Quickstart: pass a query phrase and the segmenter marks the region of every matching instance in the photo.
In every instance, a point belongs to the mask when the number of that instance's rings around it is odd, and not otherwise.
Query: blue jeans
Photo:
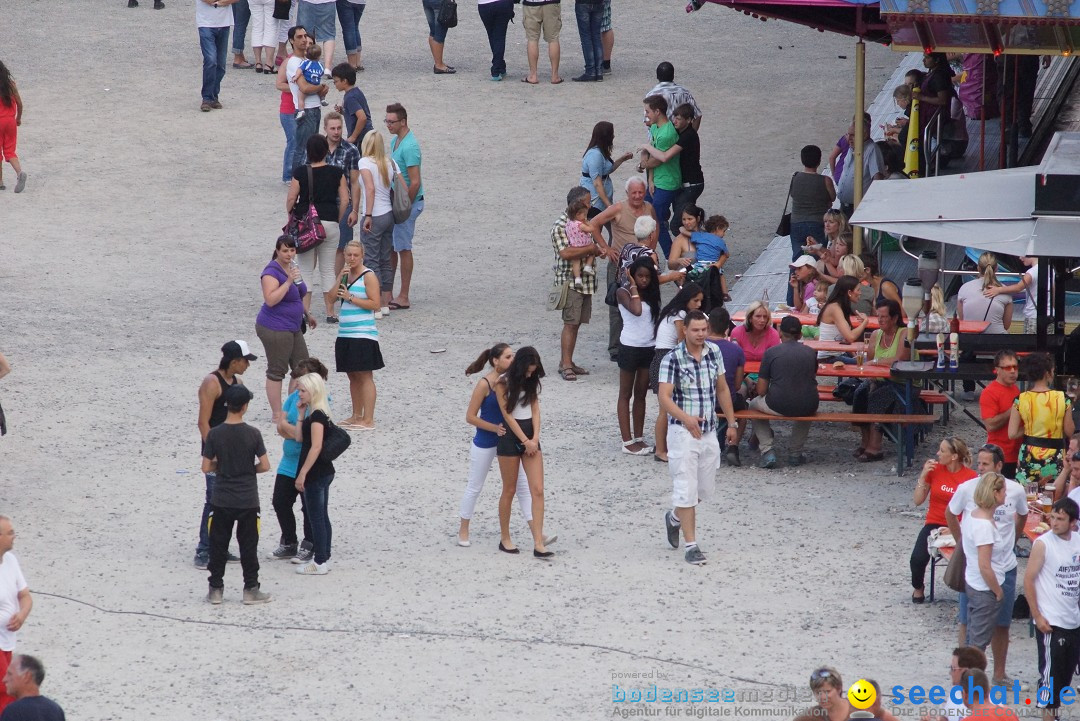
[[[314,478],[307,478],[304,487],[304,502],[310,521],[314,551],[314,561],[318,564],[323,564],[329,559],[331,551],[332,528],[328,513],[328,507],[329,487],[335,475],[331,473],[325,476]]]
[[[590,5],[576,4],[575,11],[577,24],[585,65],[585,75],[598,76],[602,74],[601,64],[603,59],[603,50],[601,40],[601,29],[604,12],[604,5]]]
[[[293,159],[295,151],[296,141],[297,122],[293,113],[279,113],[280,122],[286,138],[286,142],[283,159],[282,178],[283,182],[288,182],[292,179]]]
[[[792,262],[805,253],[803,249],[807,237],[811,237],[824,246],[826,241],[823,221],[815,221],[813,222],[800,222],[791,224],[790,240],[792,252]],[[787,293],[787,304],[792,307],[794,300],[794,289],[789,286]]]
[[[321,107],[306,108],[303,117],[295,121],[296,125],[292,169],[304,164],[306,157],[306,145],[308,140],[318,132],[319,125],[321,118]],[[290,170],[290,178],[293,176]]]
[[[208,555],[210,548],[208,522],[210,517],[211,507],[210,502],[216,477],[216,473],[209,473],[205,475],[205,499],[201,519],[199,531],[199,539],[196,550],[196,555]]]
[[[438,44],[444,44],[448,28],[437,23],[437,14],[443,0],[422,0],[423,7],[429,27],[429,35]]]
[[[358,53],[362,50],[362,40],[359,28],[359,23],[366,7],[364,4],[358,5],[346,0],[336,0],[337,12],[342,31],[342,39],[347,55]]]
[[[492,53],[491,70],[491,76],[495,78],[506,74],[505,52],[507,27],[514,16],[514,0],[499,0],[478,6],[478,11],[487,33],[488,42]]]
[[[228,52],[229,27],[220,27],[216,28],[200,27],[198,30],[203,61],[202,86],[201,94],[203,102],[214,102],[218,100],[220,89],[220,83],[224,76]]]
[[[678,194],[679,190],[667,190],[656,188],[653,193],[651,201],[657,215],[658,229],[658,241],[665,258],[669,256],[671,249],[671,239],[669,233],[669,218],[672,205]]]
[[[247,0],[237,0],[232,6],[232,11],[234,23],[232,34],[232,49],[235,54],[242,54],[245,48],[245,38],[248,26],[251,16],[250,8]]]

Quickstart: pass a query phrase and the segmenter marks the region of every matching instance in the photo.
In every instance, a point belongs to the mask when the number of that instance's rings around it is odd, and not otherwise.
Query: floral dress
[[[1014,402],[1014,406],[1019,412],[1025,433],[1019,454],[1016,480],[1022,484],[1037,480],[1041,485],[1055,478],[1061,472],[1064,462],[1064,419],[1071,410],[1072,402],[1062,391],[1048,390],[1044,391],[1027,391],[1020,394]]]

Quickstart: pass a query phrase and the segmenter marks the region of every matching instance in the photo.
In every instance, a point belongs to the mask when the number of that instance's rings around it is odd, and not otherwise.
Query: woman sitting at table
[[[898,361],[909,360],[910,349],[904,341],[904,332],[900,304],[890,299],[880,299],[875,310],[880,329],[873,332],[867,350],[867,365],[890,367]],[[902,412],[902,404],[895,390],[897,384],[888,380],[866,379],[854,391],[852,412],[857,413],[883,414]],[[857,424],[862,435],[860,444],[853,454],[859,462],[875,462],[884,459],[882,448],[883,437],[880,428],[875,424]]]
[[[873,302],[876,308],[878,302],[884,299],[894,300],[899,305],[902,301],[897,283],[881,275],[877,255],[872,252],[864,252],[859,256],[863,263],[866,270],[865,279],[874,290]]]
[[[1066,444],[1065,440],[1075,432],[1071,410],[1072,400],[1061,391],[1051,389],[1054,371],[1053,361],[1047,353],[1031,353],[1020,361],[1020,372],[1031,385],[1029,390],[1021,393],[1014,402],[1009,418],[1008,433],[1011,439],[1024,438],[1019,450],[1016,480],[1022,484],[1036,480],[1041,486],[1055,478],[1064,466],[1063,452]]]
[[[851,235],[845,234],[839,237],[829,245],[828,249],[815,254],[821,256],[817,264],[817,269],[821,278],[827,281],[831,284],[835,284],[836,280],[844,274],[839,265],[841,259],[850,253],[851,241]]]
[[[970,451],[964,441],[954,436],[941,441],[935,459],[928,459],[924,465],[913,493],[914,506],[919,507],[929,497],[928,512],[910,557],[911,581],[913,589],[912,603],[920,604],[924,602],[924,580],[926,568],[930,561],[927,540],[932,530],[946,526],[945,509],[960,484],[977,476],[976,471],[969,467],[972,460]],[[974,552],[968,559],[970,567],[977,556]],[[966,531],[962,536],[966,542]]]
[[[750,304],[746,309],[744,323],[737,325],[731,333],[731,339],[741,347],[747,361],[756,361],[760,362],[766,350],[780,344],[780,338],[778,333],[772,325],[771,313],[767,305],[762,301],[758,300]]]
[[[874,290],[869,281],[864,263],[859,257],[852,254],[848,254],[842,257],[839,262],[839,268],[842,275],[852,276],[859,280],[859,298],[851,305],[857,313],[863,313],[869,316],[874,313],[875,305]]]
[[[796,312],[801,313],[809,312],[807,307],[809,302],[814,296],[817,281],[820,277],[813,260],[810,255],[802,255],[789,265],[790,273],[789,284],[793,291],[793,301],[791,305]]]
[[[861,340],[869,321],[865,314],[855,312],[852,306],[860,296],[860,287],[858,278],[845,274],[837,280],[818,316],[817,323],[820,329],[819,340],[828,342],[855,343]],[[831,358],[835,353],[821,351],[818,358]],[[849,321],[852,316],[858,317],[859,323],[853,327]]]

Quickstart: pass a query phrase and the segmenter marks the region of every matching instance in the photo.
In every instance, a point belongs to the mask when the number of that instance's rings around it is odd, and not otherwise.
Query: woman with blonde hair
[[[375,312],[380,308],[380,284],[373,271],[364,265],[364,248],[361,242],[353,239],[346,244],[344,251],[345,268],[335,296],[341,303],[339,328],[335,346],[336,370],[348,374],[353,415],[338,425],[347,430],[371,430],[375,428],[374,415],[376,388],[372,372],[384,367],[375,320]]]
[[[963,515],[961,526],[962,547],[966,560],[965,582],[968,601],[967,645],[986,649],[995,630],[999,608],[1005,597],[1003,587],[1009,563],[1013,558],[1011,544],[1005,534],[1000,533],[994,520],[994,511],[1005,503],[1006,485],[1004,477],[996,473],[986,473],[978,481],[974,495],[975,509]]]
[[[393,273],[391,263],[394,223],[390,194],[391,184],[400,171],[392,159],[387,156],[385,140],[381,132],[373,130],[367,133],[362,144],[362,157],[358,164],[363,192],[362,204],[364,211],[361,226],[361,237],[368,265],[378,278],[381,291],[380,308],[375,311],[375,319],[389,314]]]
[[[984,320],[991,323],[983,333],[996,334],[1006,334],[1011,324],[1013,310],[1012,297],[1006,294],[997,295],[992,298],[985,297],[983,291],[1004,285],[996,278],[997,256],[990,252],[983,252],[978,259],[978,276],[962,285],[957,294],[957,315],[962,320]]]
[[[310,521],[314,551],[312,560],[298,566],[296,573],[304,575],[326,575],[330,569],[328,563],[331,551],[332,528],[328,514],[329,487],[334,478],[335,470],[333,463],[320,456],[330,424],[330,416],[325,383],[318,373],[309,373],[296,380],[299,393],[298,413],[303,419],[299,427],[301,446],[299,468],[295,483],[296,489],[304,494],[304,502]]]

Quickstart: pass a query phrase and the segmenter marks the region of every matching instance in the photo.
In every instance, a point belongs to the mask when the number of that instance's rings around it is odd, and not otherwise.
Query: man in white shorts
[[[710,499],[714,493],[716,472],[719,465],[720,451],[715,431],[717,401],[728,423],[727,444],[737,443],[737,424],[725,375],[723,360],[718,348],[705,340],[709,328],[707,316],[700,311],[688,311],[685,320],[685,340],[668,353],[661,362],[659,374],[659,396],[661,410],[668,414],[668,463],[673,483],[673,511],[664,512],[668,543],[678,549],[680,527],[685,541],[685,560],[692,565],[705,565],[706,559],[696,543],[696,507],[699,501]]]

